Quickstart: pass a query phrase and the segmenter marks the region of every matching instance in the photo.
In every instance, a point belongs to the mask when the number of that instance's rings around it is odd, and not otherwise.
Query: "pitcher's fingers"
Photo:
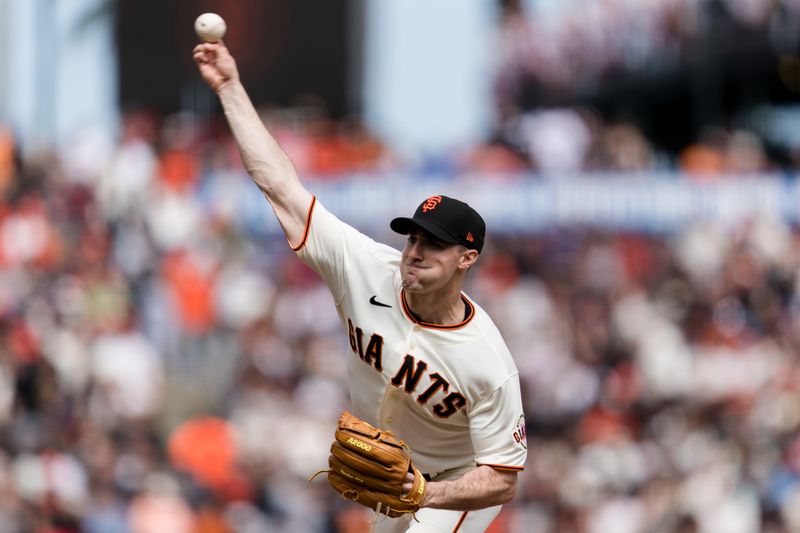
[[[205,52],[202,51],[198,51],[193,54],[193,58],[196,63],[199,64],[205,64],[209,62],[209,60]]]
[[[219,43],[200,43],[194,47],[193,52],[194,54],[200,51],[210,53],[216,53]]]

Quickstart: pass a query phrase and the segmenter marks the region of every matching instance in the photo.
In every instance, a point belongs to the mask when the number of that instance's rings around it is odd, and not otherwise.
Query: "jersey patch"
[[[525,421],[524,415],[520,415],[515,425],[513,432],[513,437],[516,443],[520,445],[525,449],[527,449],[527,441]]]

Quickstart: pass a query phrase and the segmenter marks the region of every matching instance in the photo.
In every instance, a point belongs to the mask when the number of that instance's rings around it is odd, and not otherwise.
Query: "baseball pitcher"
[[[239,79],[235,61],[222,42],[199,44],[192,54],[203,78],[218,95],[249,175],[267,198],[293,250],[328,284],[349,339],[348,370],[352,412],[342,414],[331,448],[328,476],[331,486],[345,497],[382,513],[374,526],[380,532],[483,532],[515,493],[518,471],[522,471],[526,456],[525,428],[517,369],[502,338],[489,316],[461,290],[466,273],[478,258],[484,244],[485,226],[482,217],[466,203],[443,195],[425,198],[411,217],[391,220],[392,230],[407,237],[402,252],[376,242],[335,217],[302,185],[290,160],[262,123]]]

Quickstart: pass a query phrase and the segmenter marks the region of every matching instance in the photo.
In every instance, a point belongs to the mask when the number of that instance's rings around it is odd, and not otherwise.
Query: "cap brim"
[[[447,243],[458,244],[459,242],[456,238],[438,226],[430,222],[406,217],[399,217],[394,219],[390,223],[391,229],[397,233],[404,235],[408,235],[413,228],[419,228],[431,234],[438,239]]]

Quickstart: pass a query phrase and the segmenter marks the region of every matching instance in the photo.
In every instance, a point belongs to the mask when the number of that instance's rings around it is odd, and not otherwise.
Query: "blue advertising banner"
[[[489,179],[474,175],[446,178],[435,176],[381,175],[356,176],[350,179],[325,180],[305,179],[306,185],[331,212],[365,232],[384,232],[391,217],[410,215],[421,201],[430,195],[441,194],[457,197],[473,205],[482,215],[493,233],[534,233],[578,226],[588,226],[619,231],[672,232],[699,220],[712,220],[723,223],[735,223],[757,215],[768,214],[794,224],[800,222],[800,187],[797,182],[780,175],[728,176],[712,182],[696,182],[675,174],[598,174],[549,178],[533,175]],[[280,230],[262,196],[252,187],[240,215],[251,219],[250,223],[271,234]]]

